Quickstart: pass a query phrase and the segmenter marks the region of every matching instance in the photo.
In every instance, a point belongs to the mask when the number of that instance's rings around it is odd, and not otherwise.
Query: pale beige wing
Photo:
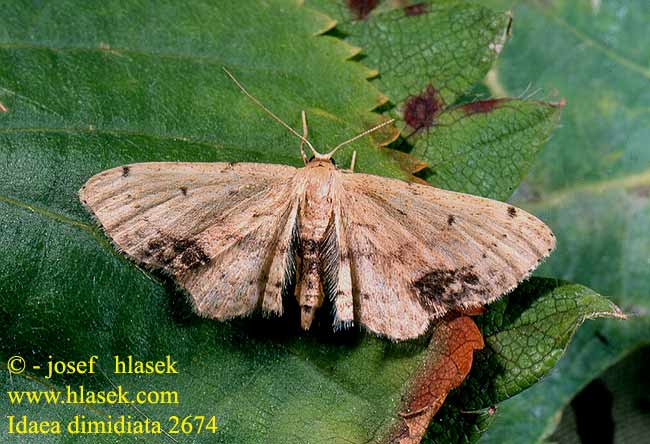
[[[485,305],[512,289],[533,271],[555,246],[555,239],[550,229],[540,220],[522,210],[502,202],[377,176],[341,172],[339,193],[351,264],[355,303],[355,317],[371,331],[396,339],[415,338],[425,331],[431,319],[439,318],[449,311],[466,309]]]
[[[247,163],[195,163],[158,162],[127,165],[107,170],[92,177],[80,191],[80,198],[98,219],[107,234],[123,252],[147,267],[163,269],[174,277],[178,284],[188,290],[198,312],[204,316],[221,319],[248,314],[261,305],[269,312],[282,313],[281,295],[292,259],[288,245],[295,221],[296,206],[291,184],[297,170],[291,166]]]

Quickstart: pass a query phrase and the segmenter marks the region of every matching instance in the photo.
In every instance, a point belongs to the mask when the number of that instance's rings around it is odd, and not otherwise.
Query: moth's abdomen
[[[309,329],[313,320],[316,309],[322,305],[323,299],[322,283],[320,273],[320,243],[312,239],[301,239],[301,246],[300,250],[301,258],[300,262],[301,266],[300,282],[297,287],[298,295],[298,300],[301,310],[301,327],[305,330]]]
[[[333,213],[333,198],[329,172],[324,170],[321,174],[315,174],[308,179],[305,188],[305,192],[300,207],[299,221],[300,225],[300,240],[298,252],[299,260],[298,278],[296,288],[296,295],[300,308],[302,329],[309,329],[314,318],[316,310],[322,305],[324,299],[323,266],[324,246]]]

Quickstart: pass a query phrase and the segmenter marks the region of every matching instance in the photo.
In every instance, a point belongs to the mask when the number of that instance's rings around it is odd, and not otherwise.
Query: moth
[[[395,341],[422,336],[431,322],[452,311],[462,311],[484,306],[502,296],[530,274],[555,246],[555,236],[544,223],[532,215],[507,203],[379,176],[354,173],[354,154],[350,169],[337,168],[331,158],[338,149],[393,121],[385,122],[338,145],[327,154],[321,154],[310,144],[304,110],[302,135],[281,120],[256,99],[226,70],[238,87],[261,108],[301,140],[300,151],[305,167],[254,163],[207,163],[167,162],[137,163],[106,170],[90,178],[80,191],[80,199],[101,224],[116,246],[139,264],[168,273],[188,293],[198,314],[220,320],[249,315],[260,309],[265,315],[282,315],[293,295],[299,305],[301,327],[308,331],[320,306],[327,300],[332,307],[333,329],[344,329],[356,324]],[[306,157],[304,146],[308,147],[314,157]]]

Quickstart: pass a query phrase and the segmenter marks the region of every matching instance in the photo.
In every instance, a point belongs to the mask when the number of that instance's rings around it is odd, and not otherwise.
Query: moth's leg
[[[356,159],[356,151],[357,150],[353,151],[351,162],[349,170],[351,171],[349,172],[354,172],[354,170]]]
[[[344,170],[342,171],[354,172],[354,169],[356,161],[356,151],[357,150],[353,151],[352,157],[349,169]]]
[[[308,163],[308,159],[305,153],[304,148],[304,139],[307,139],[308,135],[308,129],[306,117],[306,114],[304,110],[302,110],[301,113],[303,129],[303,138],[300,145],[301,156],[303,160],[305,165]]]

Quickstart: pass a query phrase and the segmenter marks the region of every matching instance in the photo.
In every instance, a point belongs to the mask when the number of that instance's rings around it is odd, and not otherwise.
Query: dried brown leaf
[[[403,399],[403,409],[399,415],[401,419],[393,429],[385,441],[391,444],[419,444],[431,420],[443,404],[449,392],[460,385],[466,377],[471,369],[474,350],[482,349],[484,344],[481,332],[470,317],[462,315],[455,315],[440,322],[434,329],[429,347],[429,353],[414,377],[412,382]]]

